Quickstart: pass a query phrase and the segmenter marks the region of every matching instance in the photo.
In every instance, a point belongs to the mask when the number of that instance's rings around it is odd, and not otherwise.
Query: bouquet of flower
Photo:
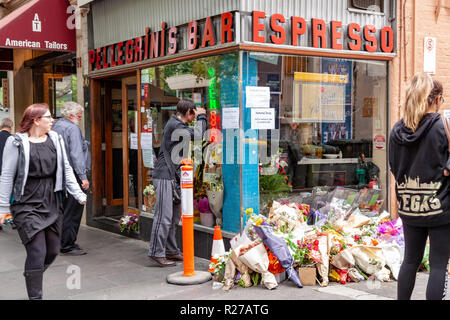
[[[269,265],[268,269],[271,273],[276,274],[277,274],[281,273],[285,271],[277,257],[273,254],[267,246],[265,246],[266,250],[268,254],[269,261]]]
[[[119,227],[121,232],[125,232],[125,231],[130,234],[131,230],[138,231],[138,216],[134,214],[127,214],[120,219],[119,223]]]
[[[213,260],[218,262],[211,262],[209,266],[210,269],[213,269],[214,274],[216,275],[217,281],[222,281],[224,278],[225,268],[226,266],[232,251],[231,250],[227,252],[226,252],[222,255],[214,255],[212,260]]]
[[[305,239],[302,241],[298,240],[296,244],[289,239],[287,239],[287,242],[293,252],[293,258],[296,263],[301,267],[307,267],[315,265],[316,263],[320,261],[320,254],[318,248],[319,241],[316,239],[312,241]]]
[[[143,191],[143,194],[146,196],[154,195],[155,194],[155,190],[153,185],[148,185],[148,187],[147,185]]]

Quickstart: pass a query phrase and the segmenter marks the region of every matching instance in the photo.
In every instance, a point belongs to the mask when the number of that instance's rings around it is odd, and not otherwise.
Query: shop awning
[[[76,35],[74,10],[71,9],[68,1],[62,0],[33,0],[22,6],[0,20],[0,47],[40,50],[57,51],[76,51]]]

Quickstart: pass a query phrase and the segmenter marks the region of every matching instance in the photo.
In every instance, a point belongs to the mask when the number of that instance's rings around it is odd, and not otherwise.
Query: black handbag
[[[164,146],[164,140],[161,145],[164,155],[164,159],[169,169],[171,176],[172,194],[173,204],[177,204],[181,203],[181,190],[179,182],[180,178],[179,176],[177,180],[177,177],[173,163],[168,152]]]

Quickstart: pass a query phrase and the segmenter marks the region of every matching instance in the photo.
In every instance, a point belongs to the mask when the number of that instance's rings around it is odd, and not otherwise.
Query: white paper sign
[[[240,117],[239,112],[239,108],[233,107],[235,108],[223,108],[222,111],[222,128],[225,129],[239,129],[239,123]]]
[[[153,150],[151,149],[147,150],[143,149],[142,151],[142,155],[143,163],[144,167],[150,168],[154,168],[153,154]]]
[[[132,149],[137,150],[138,148],[138,137],[137,133],[130,133],[130,147],[129,145],[130,149]]]
[[[145,149],[149,150],[152,149],[152,133],[145,132],[141,132],[141,149]]]
[[[273,108],[255,108],[251,110],[251,129],[275,129],[275,109]]]
[[[270,106],[270,87],[247,86],[246,89],[246,107],[249,108],[269,108]]]
[[[424,40],[424,72],[426,72],[431,74],[435,74],[436,72],[436,38],[432,37],[425,37]]]

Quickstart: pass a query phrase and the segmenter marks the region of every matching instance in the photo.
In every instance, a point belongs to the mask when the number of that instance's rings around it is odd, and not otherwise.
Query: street
[[[83,256],[58,256],[44,275],[44,299],[49,300],[198,300],[251,300],[256,302],[263,300],[396,300],[396,282],[366,281],[346,284],[330,283],[327,287],[309,286],[298,288],[289,280],[284,281],[275,289],[270,291],[262,286],[243,288],[238,286],[225,293],[222,289],[213,289],[213,281],[197,285],[183,286],[168,284],[165,279],[170,274],[184,270],[181,262],[176,267],[162,268],[158,267],[147,258],[148,243],[105,231],[82,225],[78,237],[78,244],[89,253]],[[25,258],[25,251],[16,231],[7,226],[0,233],[0,277],[1,281],[0,300],[26,300],[27,296],[24,279],[22,275]],[[417,278],[412,300],[424,300],[428,273],[419,272]],[[195,270],[206,271],[210,262],[200,258],[195,258]]]

